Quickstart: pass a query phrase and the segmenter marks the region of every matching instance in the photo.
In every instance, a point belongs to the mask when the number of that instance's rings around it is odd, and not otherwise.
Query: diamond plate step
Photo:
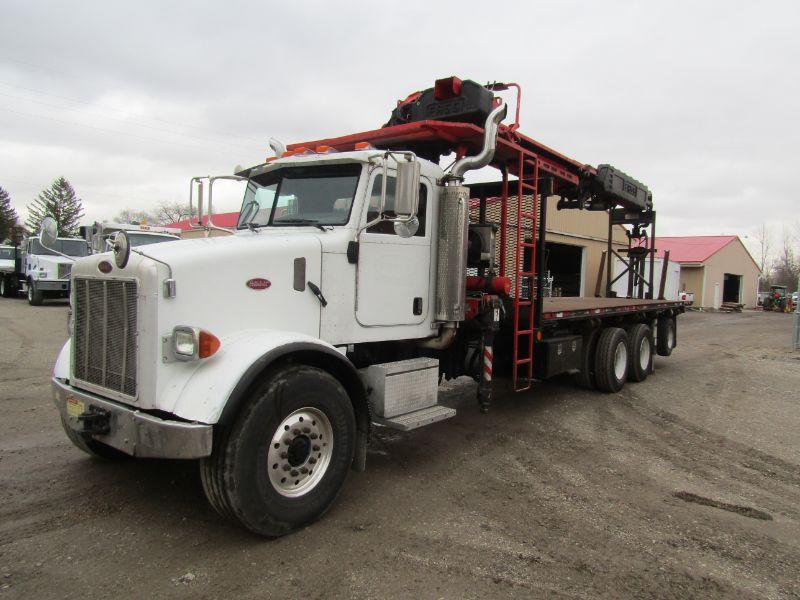
[[[457,410],[450,408],[438,405],[411,412],[388,419],[377,417],[373,418],[374,423],[390,428],[402,431],[408,431],[422,427],[455,416]]]

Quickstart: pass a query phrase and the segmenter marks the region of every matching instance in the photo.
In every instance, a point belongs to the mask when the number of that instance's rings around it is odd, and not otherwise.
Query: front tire
[[[8,276],[2,275],[0,278],[0,296],[6,298],[11,297],[11,288],[10,279]]]
[[[620,391],[626,382],[630,355],[628,340],[625,330],[620,328],[610,327],[603,330],[598,338],[595,361],[595,373],[597,388],[602,391],[612,393]]]
[[[344,388],[333,376],[318,368],[298,365],[281,368],[255,388],[250,400],[230,427],[220,431],[212,455],[201,462],[201,476],[206,494],[213,507],[225,517],[232,517],[254,533],[274,537],[286,534],[317,519],[325,513],[339,495],[353,460],[356,436],[355,418],[351,401]]]
[[[29,280],[28,284],[28,288],[27,295],[29,304],[33,306],[38,306],[42,305],[44,301],[43,292],[37,288],[35,281]]]

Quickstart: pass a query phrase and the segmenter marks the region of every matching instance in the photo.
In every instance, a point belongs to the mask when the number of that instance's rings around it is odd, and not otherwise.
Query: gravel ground
[[[49,370],[65,337],[66,305],[31,307],[21,300],[0,299],[0,598],[190,597],[311,598],[658,597],[798,598],[800,592],[800,354],[789,350],[791,316],[776,314],[689,314],[679,317],[679,346],[670,359],[657,358],[655,375],[612,396],[582,391],[567,377],[543,384],[527,395],[499,394],[489,416],[478,413],[471,382],[447,385],[447,402],[460,408],[457,418],[410,434],[381,433],[371,446],[366,473],[351,473],[341,499],[320,522],[276,541],[262,540],[220,520],[205,502],[195,464],[163,461],[97,462],[70,445],[61,429],[49,390]]]

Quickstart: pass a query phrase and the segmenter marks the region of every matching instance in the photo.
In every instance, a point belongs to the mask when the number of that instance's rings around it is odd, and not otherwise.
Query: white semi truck
[[[14,269],[10,272],[4,272],[0,277],[0,295],[7,297],[15,296],[20,292],[25,293],[30,304],[36,306],[43,304],[44,300],[50,298],[68,298],[70,289],[70,271],[76,259],[88,256],[91,252],[85,240],[78,238],[56,238],[47,249],[37,237],[29,237],[15,250]]]
[[[285,147],[273,140],[274,158],[238,174],[246,189],[235,235],[187,240],[132,249],[124,231],[116,236],[113,253],[81,258],[72,269],[70,337],[58,356],[51,384],[67,436],[83,451],[106,458],[124,455],[198,460],[205,493],[217,511],[261,535],[280,536],[321,516],[339,494],[349,469],[364,470],[371,428],[378,426],[405,431],[455,416],[455,409],[437,403],[440,377],[472,376],[481,410],[489,411],[494,377],[511,378],[516,391],[530,390],[538,381],[563,372],[577,373],[583,383],[607,392],[617,391],[628,381],[642,381],[653,371],[653,354],[669,355],[676,343],[675,318],[684,305],[659,299],[651,281],[644,294],[590,298],[544,298],[541,290],[546,195],[558,194],[567,208],[607,211],[610,220],[623,218],[641,237],[644,225],[655,221],[649,191],[638,182],[605,165],[595,169],[570,159],[519,133],[518,124],[501,125],[507,107],[492,91],[506,88],[449,78],[399,104],[388,124],[377,130]],[[485,193],[464,186],[465,172],[488,165],[500,169],[502,201],[487,204]],[[194,196],[210,205],[214,179],[193,179]],[[439,156],[455,151],[456,163],[446,171],[439,167]],[[56,236],[50,224],[41,234],[45,245]]]

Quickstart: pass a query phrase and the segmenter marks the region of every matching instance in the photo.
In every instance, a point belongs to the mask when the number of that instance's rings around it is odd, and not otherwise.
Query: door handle
[[[315,284],[309,281],[307,284],[309,289],[311,290],[318,299],[323,308],[328,305],[327,301],[321,291],[319,287]]]

